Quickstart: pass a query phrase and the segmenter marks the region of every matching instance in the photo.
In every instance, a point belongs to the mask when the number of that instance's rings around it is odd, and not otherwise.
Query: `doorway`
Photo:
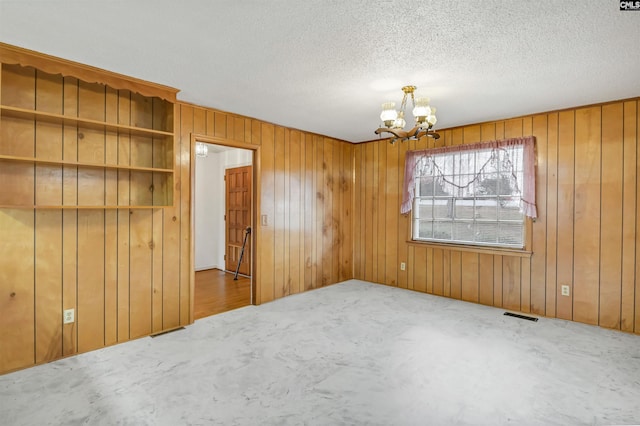
[[[252,145],[206,136],[192,135],[192,200],[192,278],[191,293],[193,320],[245,306],[254,303],[255,290],[254,285],[256,273],[254,256],[256,236],[254,230],[257,204],[256,200],[257,188],[255,167],[258,147]],[[202,151],[205,146],[208,155],[196,156],[196,145]]]

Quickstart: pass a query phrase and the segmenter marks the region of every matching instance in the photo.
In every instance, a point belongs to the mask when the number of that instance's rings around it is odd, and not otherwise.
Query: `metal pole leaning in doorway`
[[[243,257],[248,236],[251,234],[251,228],[249,225],[245,230],[245,234],[241,251],[237,266],[234,277],[234,280],[237,280],[240,267]]]

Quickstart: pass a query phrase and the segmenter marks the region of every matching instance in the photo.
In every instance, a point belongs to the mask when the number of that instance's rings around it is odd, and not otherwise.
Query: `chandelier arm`
[[[408,139],[408,133],[402,130],[398,130],[387,128],[378,128],[375,132],[375,134],[388,133],[394,134],[395,138],[401,139],[403,140]]]
[[[419,139],[420,129],[421,131],[420,127],[416,126],[405,133],[409,136],[407,137]]]
[[[421,130],[423,131],[419,131],[416,135],[417,140],[418,139],[424,136],[430,137],[436,140],[440,138],[440,136],[437,132],[429,130]]]

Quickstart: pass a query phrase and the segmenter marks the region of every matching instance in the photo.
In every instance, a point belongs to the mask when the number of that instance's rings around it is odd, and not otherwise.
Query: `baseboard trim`
[[[210,266],[196,267],[195,270],[196,272],[208,270],[217,269],[222,269],[222,270],[224,269],[217,266],[214,265]]]

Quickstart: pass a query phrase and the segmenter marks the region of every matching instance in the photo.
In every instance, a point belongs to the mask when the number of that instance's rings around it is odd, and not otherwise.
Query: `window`
[[[413,185],[404,192],[410,195],[409,208],[413,210],[412,231],[414,240],[514,248],[524,248],[525,214],[535,218],[535,204],[524,200],[531,200],[531,186],[527,179],[533,178],[533,137],[530,152],[521,138],[514,140],[411,152],[407,154],[410,169],[405,170],[405,184]],[[409,171],[410,182],[406,182]]]

